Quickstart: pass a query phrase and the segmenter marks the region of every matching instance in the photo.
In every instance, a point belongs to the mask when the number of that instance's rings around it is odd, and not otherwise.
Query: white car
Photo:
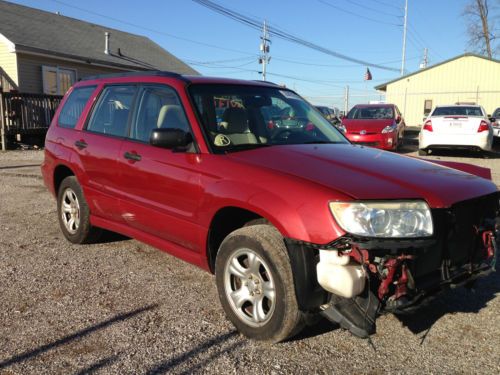
[[[437,106],[425,120],[421,131],[419,135],[419,155],[424,155],[433,149],[469,149],[483,151],[491,151],[493,139],[493,128],[484,109],[480,106],[474,105],[448,105],[444,106]]]
[[[500,107],[496,109],[492,115],[492,125],[495,138],[496,137],[500,137]],[[494,122],[493,120],[494,118]]]

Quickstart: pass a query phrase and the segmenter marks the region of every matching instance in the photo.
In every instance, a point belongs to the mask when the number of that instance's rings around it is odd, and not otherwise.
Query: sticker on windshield
[[[220,147],[225,147],[230,145],[231,143],[231,141],[229,137],[223,134],[217,134],[214,139],[214,145]]]
[[[285,98],[292,99],[299,99],[300,101],[300,97],[294,93],[290,91],[286,90],[281,90],[279,91]]]

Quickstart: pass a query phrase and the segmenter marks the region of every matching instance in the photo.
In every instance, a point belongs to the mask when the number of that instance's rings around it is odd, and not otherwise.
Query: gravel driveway
[[[395,373],[500,373],[500,271],[479,281],[477,290],[456,289],[414,314],[402,317],[387,314],[378,320],[378,333],[369,341],[355,338],[335,325],[323,320],[291,341],[275,345],[252,342],[238,335],[225,317],[219,304],[213,276],[162,252],[130,239],[109,235],[103,243],[83,246],[72,245],[63,238],[58,226],[54,201],[44,187],[39,173],[42,151],[0,153],[0,374],[110,374],[205,373],[277,374],[286,373],[368,373],[372,374]],[[456,155],[436,155],[437,158],[471,162],[492,168],[495,182],[500,186],[500,159],[461,158]],[[414,150],[407,147],[406,152],[412,154]]]

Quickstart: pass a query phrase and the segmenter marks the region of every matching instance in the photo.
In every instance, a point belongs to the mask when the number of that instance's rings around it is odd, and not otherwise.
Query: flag
[[[372,80],[372,75],[369,69],[367,68],[366,72],[364,76],[364,80],[366,81],[368,80]]]

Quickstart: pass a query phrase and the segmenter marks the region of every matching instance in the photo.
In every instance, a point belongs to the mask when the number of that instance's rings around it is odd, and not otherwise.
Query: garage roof
[[[416,71],[379,85],[374,87],[377,90],[386,91],[388,85],[398,81],[423,72],[434,68],[439,66],[464,57],[470,57],[470,56],[479,58],[498,63],[500,63],[500,60],[493,59],[483,56],[477,54],[469,53],[464,54],[460,55],[433,65]]]
[[[13,45],[16,52],[45,54],[62,58],[68,58],[80,60],[87,63],[97,63],[135,70],[149,70],[153,69],[173,71],[182,74],[199,74],[199,73],[146,37],[129,33],[99,25],[29,7],[19,5],[0,0],[0,40],[2,36]],[[105,32],[110,32],[110,54],[105,54]]]

